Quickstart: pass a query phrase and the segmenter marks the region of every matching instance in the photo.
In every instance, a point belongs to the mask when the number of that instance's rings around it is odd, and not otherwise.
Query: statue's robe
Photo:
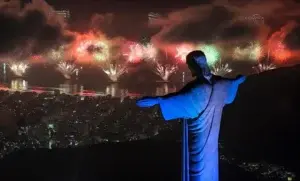
[[[164,120],[186,119],[188,123],[188,134],[189,139],[188,143],[189,171],[189,181],[218,181],[219,176],[218,161],[218,141],[222,111],[224,106],[233,102],[235,98],[240,83],[242,83],[246,78],[242,76],[235,79],[227,79],[217,76],[213,76],[210,83],[204,79],[202,80],[197,79],[186,85],[181,91],[163,96],[159,103]]]

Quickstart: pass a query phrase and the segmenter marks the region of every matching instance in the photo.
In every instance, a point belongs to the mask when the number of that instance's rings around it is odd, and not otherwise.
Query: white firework
[[[55,61],[62,60],[64,58],[64,54],[65,48],[64,46],[60,46],[58,49],[53,49],[49,50],[48,55],[49,58]]]
[[[157,49],[152,45],[154,44],[150,44],[150,43],[144,46],[143,47],[143,56],[146,60],[150,60],[155,61],[157,54]]]
[[[193,49],[192,47],[188,46],[180,46],[176,48],[177,51],[177,55],[176,53],[175,58],[179,58],[181,60],[179,61],[185,62],[186,57]]]
[[[109,66],[107,67],[102,68],[103,70],[108,76],[111,80],[111,81],[116,82],[118,81],[119,77],[128,71],[128,69],[126,65],[119,65],[113,64],[109,64]]]
[[[276,65],[275,65],[271,63],[259,63],[259,64],[253,67],[253,68],[257,73],[261,73],[262,72],[271,70],[276,69]]]
[[[237,60],[243,60],[248,59],[254,61],[256,61],[265,56],[262,46],[257,42],[250,42],[250,44],[246,47],[245,48],[237,47],[234,50],[233,54],[233,58]]]
[[[251,42],[249,48],[249,59],[252,60],[258,60],[266,56],[266,55],[263,50],[263,48],[260,44],[259,42]]]
[[[211,70],[212,74],[219,76],[224,76],[232,72],[232,70],[227,63],[225,64],[224,64],[220,62],[216,64],[212,67],[213,68]]]
[[[141,44],[135,43],[137,44],[130,45],[129,48],[130,49],[128,53],[124,54],[124,55],[128,57],[128,61],[130,62],[134,62],[143,58],[144,54],[144,48]]]
[[[26,63],[22,62],[16,62],[9,65],[9,66],[12,72],[17,76],[22,77],[26,72],[29,67],[30,66]]]
[[[72,63],[64,62],[60,62],[59,64],[58,62],[57,69],[60,73],[61,72],[66,79],[71,79],[71,75],[76,72],[77,68],[76,70],[76,65]]]
[[[163,65],[159,63],[156,63],[155,66],[155,73],[161,77],[163,81],[168,81],[170,76],[175,73],[178,69],[179,68],[175,65],[169,65],[171,64]]]

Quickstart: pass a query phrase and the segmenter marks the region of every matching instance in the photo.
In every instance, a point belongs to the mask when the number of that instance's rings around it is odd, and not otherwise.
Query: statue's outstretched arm
[[[158,104],[160,106],[162,114],[165,120],[170,120],[182,118],[186,118],[187,119],[197,117],[197,116],[201,110],[201,109],[206,101],[207,96],[205,96],[205,92],[209,92],[210,88],[211,87],[204,87],[206,88],[198,87],[197,88],[197,84],[193,84],[193,82],[185,86],[183,89],[178,92],[159,97],[149,97],[143,98],[137,101],[137,105],[141,107],[150,107]]]
[[[227,79],[229,80],[229,84],[228,95],[226,99],[225,100],[225,104],[231,104],[235,99],[236,95],[238,91],[239,85],[244,82],[245,82],[246,78],[246,76],[240,75],[235,78],[233,79]]]
[[[172,93],[162,96],[157,96],[153,97],[147,96],[142,98],[137,101],[137,105],[140,107],[151,107],[160,103],[161,100],[165,100],[169,98],[176,97],[181,97],[189,93],[194,85],[196,83],[193,81],[189,83],[183,88],[179,91],[178,92]]]
[[[243,83],[243,81],[244,83],[247,78],[247,76],[243,75],[238,75],[234,78],[223,78],[224,80],[232,82],[239,84]]]

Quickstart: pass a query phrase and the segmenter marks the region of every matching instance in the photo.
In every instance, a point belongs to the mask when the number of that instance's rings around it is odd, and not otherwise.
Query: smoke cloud
[[[197,43],[201,42],[205,43],[207,42],[211,43],[215,41],[222,41],[226,42],[231,41],[247,41],[257,39],[265,40],[273,33],[285,25],[291,20],[299,21],[300,13],[298,9],[300,8],[300,4],[290,0],[283,1],[265,0],[267,1],[250,0],[246,1],[234,0],[227,1],[221,0],[216,0],[209,4],[188,8],[178,11],[169,13],[166,17],[158,17],[155,22],[151,22],[150,27],[161,27],[160,31],[152,37],[152,42],[158,46],[162,46],[171,44],[175,44],[184,42]],[[299,39],[295,38],[300,28],[296,28],[287,35],[286,42],[295,48],[299,43]]]
[[[70,42],[73,38],[71,34],[65,31],[66,25],[62,17],[58,17],[51,6],[48,5],[45,1],[39,0],[33,0],[32,3],[28,4],[22,9],[15,4],[5,3],[0,4],[0,27],[1,25],[0,34],[0,55],[5,56],[20,56],[19,58],[25,57],[34,54],[39,54],[44,52],[53,47]]]
[[[98,30],[100,29],[104,31],[106,31],[103,29],[107,29],[109,25],[110,27],[112,23],[114,18],[114,14],[110,13],[104,14],[99,14],[97,13],[95,14],[91,17],[90,26],[91,27],[89,28]]]
[[[285,38],[284,42],[285,42],[286,45],[287,43],[288,48],[292,50],[299,50],[300,48],[300,27],[298,23]]]

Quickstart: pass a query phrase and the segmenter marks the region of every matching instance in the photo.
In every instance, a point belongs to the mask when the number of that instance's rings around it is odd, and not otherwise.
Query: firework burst
[[[57,66],[57,70],[62,73],[62,74],[66,79],[70,79],[72,74],[76,72],[77,68],[76,70],[76,65],[72,63],[66,62],[59,62]]]
[[[199,46],[199,50],[203,51],[204,55],[205,54],[207,61],[208,65],[210,66],[214,66],[220,59],[220,53],[217,48],[218,47],[216,47],[212,45],[206,45],[202,46]]]
[[[276,69],[276,65],[275,65],[271,63],[259,63],[259,64],[253,67],[253,68],[257,73],[261,73],[262,72],[271,70]]]
[[[227,63],[225,64],[221,63],[223,62],[220,62],[216,63],[214,66],[213,65],[211,70],[212,74],[219,76],[224,76],[232,72],[232,70]]]
[[[93,46],[93,48],[92,52],[93,56],[95,59],[95,60],[100,61],[102,62],[107,60],[109,57],[109,47],[106,43],[102,42],[98,41],[100,42],[96,42]]]
[[[272,44],[271,45],[271,51],[272,49],[271,55],[275,60],[281,63],[285,63],[289,58],[291,58],[292,55],[290,51],[289,51],[284,43],[280,41],[278,41]]]
[[[140,61],[143,58],[144,54],[144,50],[142,45],[137,43],[130,45],[129,48],[129,52],[124,54],[124,56],[125,56],[129,57],[127,58],[128,62],[132,63],[136,63]]]
[[[149,44],[151,43],[147,44],[144,46],[143,47],[143,56],[145,59],[146,60],[155,61],[157,56],[157,49],[152,45],[154,44]]]
[[[56,61],[60,61],[65,58],[64,57],[65,47],[63,46],[61,46],[57,49],[52,49],[48,52],[47,57],[48,57],[52,60]]]
[[[280,28],[280,30],[273,33],[268,40],[268,52],[269,52],[272,59],[272,61],[274,61],[277,63],[281,64],[285,63],[289,63],[288,60],[289,60],[293,57],[293,53],[292,52],[285,43],[285,39],[288,34],[297,26],[295,22],[290,22],[292,23],[288,23],[284,26]]]
[[[264,56],[263,51],[263,49],[259,42],[250,42],[250,45],[245,48],[237,47],[234,50],[233,54],[233,58],[237,60],[242,60],[246,59],[250,60],[257,61]]]
[[[9,65],[11,71],[17,76],[22,77],[26,72],[29,67],[30,66],[26,63],[22,62],[16,62]]]
[[[132,63],[136,63],[143,59],[147,61],[155,61],[157,56],[157,50],[153,45],[149,43],[145,45],[139,44],[140,43],[135,43],[129,46],[129,52],[125,54],[124,55],[128,57],[128,62]]]
[[[155,70],[154,72],[161,77],[163,81],[168,81],[170,76],[175,73],[178,69],[179,68],[175,65],[174,65],[166,64],[168,65],[163,65],[159,63],[155,63]]]
[[[252,60],[258,60],[264,56],[263,51],[263,49],[259,42],[252,42],[250,43],[249,52],[249,59]]]
[[[91,40],[87,40],[80,43],[76,50],[77,54],[79,57],[83,57],[87,55],[91,55],[95,60],[101,62],[106,61],[109,57],[109,45],[102,41]]]
[[[186,59],[186,57],[192,50],[193,52],[193,47],[191,46],[181,45],[183,46],[176,47],[177,54],[176,52],[175,58],[177,58],[183,63],[185,63]]]
[[[244,59],[242,58],[246,56],[244,55],[248,53],[244,53],[247,51],[243,51],[239,46],[237,47],[235,47],[233,53],[233,57],[235,60],[239,60]]]
[[[111,80],[111,81],[116,82],[118,81],[119,77],[128,71],[128,69],[126,65],[109,64],[109,66],[102,68],[103,70],[108,76]]]

